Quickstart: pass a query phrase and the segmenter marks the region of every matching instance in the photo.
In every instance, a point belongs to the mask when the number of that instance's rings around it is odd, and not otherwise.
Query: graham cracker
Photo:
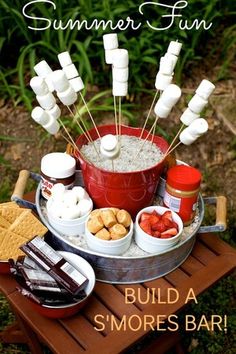
[[[42,236],[47,232],[47,228],[32,214],[30,210],[24,210],[18,217],[11,225],[8,230],[13,232],[25,238],[25,239],[29,239],[36,235]]]
[[[0,227],[2,227],[6,229],[8,229],[10,226],[11,224],[7,221],[9,220],[6,220],[0,213]]]
[[[8,208],[6,207],[2,209],[1,212],[2,217],[4,218],[11,224],[26,210],[22,208],[12,208],[14,207]]]
[[[20,255],[24,255],[23,251],[20,250],[19,247],[26,242],[25,238],[8,230],[4,231],[6,232],[0,232],[0,240],[2,239],[2,242],[0,241],[0,259],[3,260],[7,260],[10,258],[16,258]]]
[[[15,202],[4,202],[6,203],[1,203],[0,206],[0,210],[3,208],[19,208],[19,205]]]

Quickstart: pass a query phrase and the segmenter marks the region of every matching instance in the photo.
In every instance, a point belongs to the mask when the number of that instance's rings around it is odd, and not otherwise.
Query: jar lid
[[[42,173],[49,177],[56,178],[66,178],[72,176],[75,172],[76,162],[74,158],[69,155],[65,153],[57,152],[53,153],[51,153],[44,156],[41,161],[41,169]]]
[[[182,165],[178,165],[171,168],[167,171],[167,184],[171,186],[171,187],[179,190],[190,191],[199,188],[201,181],[202,176],[201,175],[200,171],[195,168],[188,166]]]

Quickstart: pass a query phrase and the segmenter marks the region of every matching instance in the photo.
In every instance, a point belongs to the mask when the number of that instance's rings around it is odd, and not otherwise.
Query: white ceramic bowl
[[[85,222],[88,217],[88,216],[92,210],[93,206],[92,200],[91,203],[91,210],[86,214],[81,217],[74,219],[64,219],[57,217],[53,214],[50,211],[50,199],[47,203],[47,215],[49,223],[55,230],[65,235],[70,236],[75,236],[80,235],[80,234],[85,232]]]
[[[116,240],[103,240],[96,237],[96,236],[89,232],[87,228],[87,222],[90,218],[88,217],[85,224],[85,235],[87,244],[89,248],[90,249],[99,253],[109,255],[121,255],[125,252],[127,251],[130,246],[132,238],[133,232],[133,223],[131,220],[131,223],[129,231],[127,235],[120,239]]]
[[[135,224],[135,241],[140,248],[149,253],[160,253],[173,247],[179,240],[183,230],[183,223],[180,217],[174,212],[167,208],[160,206],[151,206],[143,209],[137,214]],[[139,220],[143,212],[152,213],[155,209],[158,214],[163,215],[165,211],[171,211],[173,220],[178,226],[179,231],[177,235],[167,239],[163,239],[154,237],[148,234],[143,231],[139,224]]]

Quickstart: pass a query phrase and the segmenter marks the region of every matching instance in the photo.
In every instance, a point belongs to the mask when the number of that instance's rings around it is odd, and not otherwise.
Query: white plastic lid
[[[56,178],[66,178],[71,176],[75,173],[76,163],[75,159],[69,155],[65,153],[58,152],[54,152],[46,155],[42,158],[41,163],[41,169],[42,173],[49,177]]]

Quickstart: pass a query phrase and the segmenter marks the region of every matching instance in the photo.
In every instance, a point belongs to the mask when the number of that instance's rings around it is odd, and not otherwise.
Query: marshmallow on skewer
[[[195,113],[189,108],[187,108],[183,113],[180,118],[180,120],[184,125],[188,126],[196,119],[200,118],[200,114],[199,113]]]
[[[51,110],[49,109],[53,108],[56,103],[56,102],[55,98],[51,92],[48,92],[48,93],[42,96],[36,95],[36,98],[41,107],[44,109]]]
[[[113,96],[120,97],[125,97],[127,95],[128,91],[128,82],[120,82],[113,80],[112,92]]]
[[[63,52],[59,54],[58,55],[58,59],[61,66],[63,68],[72,64],[72,60],[68,51],[64,51],[66,52]]]
[[[112,49],[110,50],[105,50],[105,60],[106,64],[113,64],[113,58],[115,54],[116,50],[117,49]]]
[[[116,49],[113,56],[113,63],[114,67],[119,68],[127,68],[129,63],[129,59],[128,50],[124,49]]]
[[[197,140],[197,137],[192,136],[188,130],[188,128],[184,129],[180,134],[179,139],[182,144],[186,145],[190,145],[195,141]]]
[[[66,90],[62,92],[57,92],[57,95],[60,100],[64,105],[69,106],[75,103],[77,99],[77,94],[74,89],[70,86],[68,86],[70,87]]]
[[[53,72],[51,76],[52,82],[56,91],[59,92],[63,92],[69,88],[70,86],[69,82],[63,70],[57,70]]]
[[[204,79],[200,84],[197,89],[196,92],[197,95],[206,100],[208,100],[209,97],[213,92],[215,88],[215,85],[209,81]]]
[[[54,88],[51,81],[51,76],[52,70],[48,64],[45,60],[42,60],[42,61],[35,65],[34,68],[34,69],[38,76],[39,76],[45,79],[45,81],[48,86],[49,91],[52,92],[54,91]]]
[[[197,114],[201,112],[205,107],[207,105],[208,101],[204,99],[197,94],[195,94],[190,101],[189,100],[188,106],[190,109],[192,111]]]
[[[166,89],[168,85],[170,85],[172,81],[173,77],[170,75],[165,75],[159,72],[158,72],[156,76],[155,87],[158,90],[162,91]]]
[[[154,108],[154,113],[160,118],[167,118],[171,111],[171,109],[172,108],[168,107],[162,103],[161,99],[159,99],[156,104]]]
[[[171,108],[177,103],[181,96],[181,90],[178,86],[174,84],[170,84],[163,92],[160,98],[161,102],[166,106]]]
[[[61,110],[57,104],[54,105],[56,106],[53,106],[50,110],[46,110],[46,114],[47,113],[51,116],[56,120],[61,116]]]
[[[112,72],[113,80],[119,82],[126,82],[128,81],[129,69],[128,67],[124,68],[117,68],[113,66],[112,68]]]
[[[120,152],[120,149],[118,141],[115,135],[109,134],[104,136],[101,139],[100,151],[102,155],[108,159],[113,159],[117,158]]]
[[[106,50],[110,50],[117,49],[119,45],[118,42],[118,37],[116,33],[109,33],[111,34],[107,34],[103,35],[103,39],[104,49]]]
[[[170,56],[163,56],[165,57],[161,57],[160,62],[159,69],[159,73],[164,74],[162,75],[167,75],[171,76],[173,74],[174,66],[175,66],[173,60]]]
[[[79,74],[74,64],[70,64],[70,65],[64,67],[63,70],[68,80],[71,79],[75,78],[79,76]]]
[[[69,82],[71,86],[74,90],[76,93],[82,91],[84,88],[84,84],[80,76],[76,77],[72,79],[69,80]]]
[[[34,108],[31,113],[31,116],[34,121],[41,125],[44,125],[48,123],[50,118],[47,112],[41,107],[38,106]]]
[[[180,53],[182,47],[182,43],[181,43],[177,41],[171,41],[168,47],[167,52],[168,53],[174,55],[178,57]]]
[[[208,124],[206,120],[202,118],[197,118],[199,119],[196,119],[190,124],[188,128],[187,128],[189,133],[194,137],[198,137],[197,138],[204,134],[208,131]]]
[[[30,81],[30,85],[32,89],[36,95],[40,95],[41,96],[47,94],[49,91],[48,86],[45,81],[45,79],[39,76],[34,76]]]
[[[49,116],[49,121],[48,123],[43,125],[43,127],[46,131],[52,135],[53,135],[57,134],[60,129],[60,126],[57,120],[56,120],[51,116]]]

